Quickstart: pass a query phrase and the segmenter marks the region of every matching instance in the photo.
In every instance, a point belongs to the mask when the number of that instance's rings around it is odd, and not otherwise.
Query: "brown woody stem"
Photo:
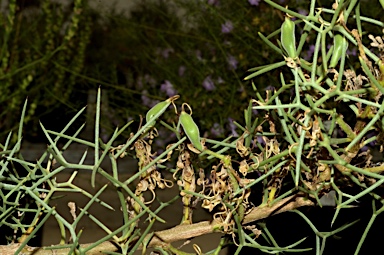
[[[155,232],[148,246],[151,247],[160,247],[167,248],[170,243],[216,232],[219,232],[220,226],[217,222],[203,221],[198,223],[187,225],[181,225],[165,230]],[[314,206],[315,204],[311,200],[301,196],[303,194],[297,194],[281,200],[275,203],[271,206],[267,206],[257,207],[251,210],[244,218],[242,224],[245,224],[269,217],[273,215],[289,211],[304,206]],[[26,255],[51,255],[53,250],[54,246],[37,248],[26,246],[21,252]],[[114,245],[112,242],[103,242],[98,246],[88,251],[87,254],[102,254],[106,251],[118,251],[118,245]],[[11,245],[4,245],[0,246],[0,254],[7,255],[15,254],[14,253],[21,244],[13,244]],[[56,255],[61,255],[68,254],[69,248],[64,249],[54,249]],[[84,248],[92,244],[82,244],[81,247]]]

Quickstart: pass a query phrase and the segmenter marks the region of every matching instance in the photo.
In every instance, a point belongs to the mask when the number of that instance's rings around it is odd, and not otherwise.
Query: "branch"
[[[199,236],[220,231],[220,224],[214,221],[212,222],[206,221],[193,224],[179,225],[169,229],[155,232],[148,246],[151,247],[162,247],[166,248],[170,243],[182,240],[190,239]],[[244,217],[243,224],[250,223],[277,214],[295,209],[304,206],[314,206],[315,203],[299,194],[288,197],[277,202],[271,206],[258,207],[253,209]],[[111,242],[104,242],[86,253],[91,255],[102,254],[107,251],[118,251],[118,245],[115,245]],[[52,248],[55,246],[36,248],[27,246],[22,250],[22,254],[27,255],[52,255]],[[6,245],[0,246],[0,254],[7,255],[13,255],[20,245],[21,244],[14,244],[10,245]],[[64,249],[54,249],[56,255],[65,255],[69,253],[69,248]],[[92,244],[81,244],[82,249]]]
[[[252,209],[250,213],[249,213],[244,217],[243,224],[251,223],[252,222],[269,217],[270,216],[288,211],[304,206],[315,206],[314,202],[309,199],[300,195],[304,194],[299,194],[288,197],[277,202],[270,207],[266,206],[262,207],[256,207]]]

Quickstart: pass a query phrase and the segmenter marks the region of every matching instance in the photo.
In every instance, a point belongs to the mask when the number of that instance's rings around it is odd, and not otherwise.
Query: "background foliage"
[[[230,119],[240,120],[238,113],[246,106],[251,94],[250,86],[240,80],[247,69],[256,64],[262,64],[265,59],[274,60],[279,55],[273,55],[257,37],[255,31],[273,30],[279,27],[279,22],[264,23],[260,20],[272,18],[277,21],[282,19],[282,15],[263,4],[253,9],[247,1],[203,2],[175,2],[171,5],[161,1],[141,2],[132,13],[130,18],[118,13],[99,13],[88,8],[85,1],[76,1],[76,15],[72,16],[71,7],[64,7],[47,0],[36,6],[30,6],[24,1],[19,2],[14,11],[9,13],[9,17],[4,16],[4,25],[8,27],[3,36],[3,75],[0,81],[4,83],[1,102],[4,107],[1,129],[4,134],[17,125],[16,112],[20,112],[20,103],[27,95],[32,103],[26,120],[29,131],[26,135],[30,140],[41,136],[36,128],[38,119],[44,120],[63,125],[75,111],[82,107],[89,89],[95,89],[101,84],[108,93],[110,107],[108,121],[116,125],[139,115],[157,102],[178,93],[195,108],[195,115],[204,131],[223,137],[223,126],[229,128]],[[265,87],[274,83],[276,79],[265,79],[261,86]],[[209,119],[201,118],[207,114],[211,117]],[[112,130],[105,130],[108,135]]]

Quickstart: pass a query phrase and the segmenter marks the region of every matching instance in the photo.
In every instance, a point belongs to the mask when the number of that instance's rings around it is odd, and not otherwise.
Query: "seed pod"
[[[187,113],[183,109],[180,115],[179,120],[183,128],[185,133],[194,147],[200,151],[203,151],[203,146],[201,145],[200,138],[199,128],[198,127],[194,121],[191,115]]]
[[[335,34],[333,40],[334,38],[334,42],[332,56],[330,62],[329,68],[333,68],[336,67],[337,63],[338,63],[340,58],[341,58],[343,52],[348,46],[347,42],[344,36],[340,34]]]
[[[153,127],[155,125],[156,121],[154,120],[152,120],[156,114],[160,114],[160,115],[165,112],[165,111],[171,103],[172,103],[177,99],[180,97],[178,95],[174,95],[176,96],[171,97],[164,101],[160,102],[154,106],[147,112],[146,117],[146,121],[147,123],[151,121],[154,123],[149,127]]]
[[[147,112],[146,117],[146,121],[147,123],[151,121],[154,116],[158,113],[161,112],[161,114],[165,111],[170,104],[170,102],[168,102],[167,100],[165,101],[160,102],[154,106]],[[157,121],[153,121],[153,126],[156,122]]]
[[[289,17],[285,17],[285,20],[282,25],[281,30],[281,42],[284,49],[287,53],[290,58],[294,59],[297,57],[296,52],[295,28],[295,24]]]

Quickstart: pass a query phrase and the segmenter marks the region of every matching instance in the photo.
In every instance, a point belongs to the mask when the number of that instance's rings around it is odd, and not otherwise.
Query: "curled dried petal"
[[[240,173],[244,174],[242,175],[245,176],[246,176],[248,172],[249,168],[249,166],[246,161],[247,160],[244,160],[240,162],[240,166],[239,169]]]
[[[152,194],[152,199],[150,201],[144,202],[144,204],[148,204],[152,203],[155,199],[156,198],[156,194],[153,189],[150,189],[150,190]]]
[[[145,179],[143,180],[142,180],[137,184],[137,188],[136,189],[142,192],[146,191],[147,190],[149,185],[147,180]]]

